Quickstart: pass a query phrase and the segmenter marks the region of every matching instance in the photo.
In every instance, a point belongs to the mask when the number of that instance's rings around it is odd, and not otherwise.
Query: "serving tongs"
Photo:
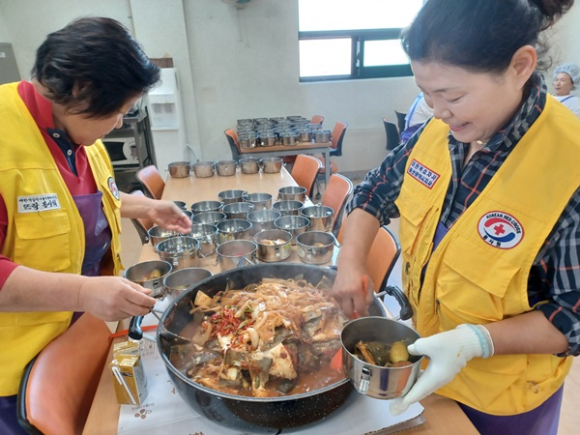
[[[193,343],[191,340],[173,332],[168,330],[159,315],[159,311],[153,309],[150,311],[159,321],[160,331],[157,333],[164,339],[174,344],[188,344]],[[136,316],[131,318],[128,332],[128,336],[132,339],[137,341],[143,338],[155,342],[156,338],[147,334],[144,334],[141,327],[143,316]]]

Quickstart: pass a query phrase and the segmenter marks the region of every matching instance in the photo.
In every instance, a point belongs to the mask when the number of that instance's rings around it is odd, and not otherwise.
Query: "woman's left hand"
[[[149,218],[157,225],[166,229],[186,234],[190,233],[192,229],[192,222],[172,201],[155,200],[151,208],[148,213]]]

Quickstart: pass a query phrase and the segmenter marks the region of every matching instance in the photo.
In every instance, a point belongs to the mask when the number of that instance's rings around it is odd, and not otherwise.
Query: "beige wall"
[[[297,114],[309,117],[317,113],[326,117],[325,126],[331,128],[337,120],[349,123],[344,142],[344,155],[336,160],[341,171],[363,170],[376,166],[385,155],[385,134],[382,122],[383,115],[394,118],[394,109],[406,111],[418,91],[412,78],[400,78],[301,84],[298,80],[298,8],[296,0],[252,0],[246,9],[239,10],[218,0],[25,0],[0,0],[0,36],[13,43],[21,73],[25,78],[32,65],[36,48],[48,33],[62,27],[74,18],[86,15],[105,15],[119,20],[131,29],[150,57],[173,56],[179,71],[188,143],[192,145],[200,159],[216,159],[229,157],[230,152],[222,130],[234,126],[238,118],[283,116]],[[556,27],[553,40],[555,59],[580,62],[580,52],[575,50],[580,20],[580,6],[576,6]],[[157,154],[166,153],[167,158],[178,158],[182,150],[157,150]]]

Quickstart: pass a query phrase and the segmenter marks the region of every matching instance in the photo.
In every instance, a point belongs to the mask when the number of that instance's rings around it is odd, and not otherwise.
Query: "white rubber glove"
[[[490,334],[483,326],[463,324],[452,330],[436,334],[430,337],[418,339],[415,343],[408,346],[409,353],[413,355],[424,355],[429,357],[430,361],[427,368],[411,389],[404,397],[395,399],[391,402],[390,411],[395,416],[403,413],[412,404],[419,401],[453,380],[465,365],[474,357],[482,357],[486,358],[493,355],[493,344]]]

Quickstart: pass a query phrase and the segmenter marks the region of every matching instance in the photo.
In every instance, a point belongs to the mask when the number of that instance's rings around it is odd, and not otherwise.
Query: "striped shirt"
[[[528,284],[528,293],[530,305],[541,311],[554,326],[567,337],[569,350],[560,356],[580,355],[580,280],[580,187],[572,197],[539,252],[531,268]],[[470,144],[458,141],[449,133],[449,146],[453,173],[444,202],[440,222],[449,229],[484,189],[522,137],[539,116],[546,104],[547,88],[543,78],[538,74],[533,79],[528,98],[507,125],[495,134],[482,150],[477,152],[463,168],[464,159]],[[393,150],[379,167],[370,171],[363,182],[355,188],[354,197],[348,205],[348,212],[360,208],[373,215],[384,225],[389,223],[390,219],[399,217],[399,211],[394,202],[399,195],[408,158],[423,130],[424,126],[407,142]]]

